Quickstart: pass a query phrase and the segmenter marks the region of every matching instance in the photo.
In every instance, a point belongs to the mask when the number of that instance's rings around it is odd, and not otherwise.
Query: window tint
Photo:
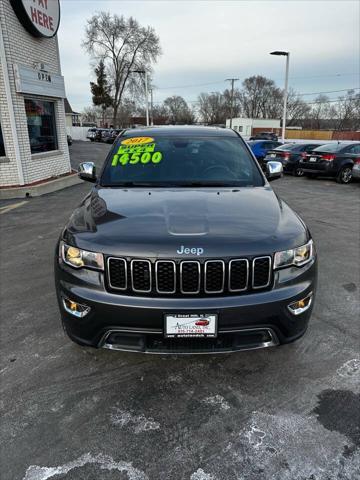
[[[344,152],[354,154],[360,153],[360,145],[353,145],[345,149]]]
[[[306,152],[310,152],[314,150],[316,148],[320,146],[317,144],[311,144],[313,145],[308,145],[304,147],[304,151]]]
[[[345,147],[341,144],[336,143],[334,142],[335,143],[326,144],[318,147],[314,149],[314,151],[319,152],[328,152],[330,153],[337,152]]]
[[[101,178],[101,184],[108,186],[131,182],[140,184],[144,183],[156,186],[161,184],[182,185],[192,183],[249,186],[263,186],[263,178],[251,156],[243,144],[238,138],[221,137],[174,137],[160,136],[155,138],[149,138],[149,143],[129,145],[129,137],[120,137],[113,148],[109,156]]]
[[[1,122],[0,125],[0,157],[6,155],[5,150],[4,142],[2,133]]]
[[[36,153],[49,151],[57,149],[57,140],[55,122],[55,111],[53,102],[44,101],[32,99],[25,99],[25,106],[30,144],[32,154]]]

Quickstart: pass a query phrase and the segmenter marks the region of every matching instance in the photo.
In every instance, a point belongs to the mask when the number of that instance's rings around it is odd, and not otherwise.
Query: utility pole
[[[225,80],[231,82],[231,88],[230,113],[230,128],[232,128],[233,110],[233,106],[234,88],[234,82],[240,80],[237,78],[229,78]]]

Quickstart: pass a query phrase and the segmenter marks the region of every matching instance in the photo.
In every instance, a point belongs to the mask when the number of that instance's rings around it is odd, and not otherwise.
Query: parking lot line
[[[5,207],[0,207],[0,215],[3,214],[4,214],[10,211],[20,207],[25,204],[29,202],[27,201],[24,201],[13,204],[4,206]]]

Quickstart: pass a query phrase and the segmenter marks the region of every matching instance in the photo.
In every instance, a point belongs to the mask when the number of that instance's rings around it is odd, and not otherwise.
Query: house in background
[[[238,132],[245,137],[249,137],[257,133],[265,131],[280,134],[280,119],[260,119],[242,118],[232,118],[232,129]],[[226,119],[226,127],[230,128],[230,119]]]
[[[67,98],[65,98],[64,101],[65,108],[66,124],[67,127],[77,126],[81,126],[81,114],[73,111],[71,106]]]

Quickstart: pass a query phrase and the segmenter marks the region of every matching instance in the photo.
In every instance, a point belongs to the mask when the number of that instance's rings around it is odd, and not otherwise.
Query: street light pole
[[[234,87],[234,82],[240,80],[237,78],[230,78],[225,80],[231,82],[231,91],[230,108],[230,128],[232,128],[233,110],[233,105]]]
[[[285,142],[286,130],[286,114],[287,108],[288,88],[289,66],[289,64],[290,52],[280,51],[275,51],[270,53],[271,55],[282,56],[286,56],[286,64],[285,81],[284,92],[283,109],[282,130],[282,142]]]
[[[150,123],[152,127],[154,123],[153,112],[153,87],[151,87],[150,92]]]
[[[146,126],[149,126],[149,111],[148,92],[148,78],[147,71],[145,70],[133,70],[130,72],[135,73],[144,74],[145,80],[145,98],[146,116]]]
[[[148,80],[147,71],[145,71],[145,88],[146,106],[146,125],[149,126],[149,110],[148,93]]]

